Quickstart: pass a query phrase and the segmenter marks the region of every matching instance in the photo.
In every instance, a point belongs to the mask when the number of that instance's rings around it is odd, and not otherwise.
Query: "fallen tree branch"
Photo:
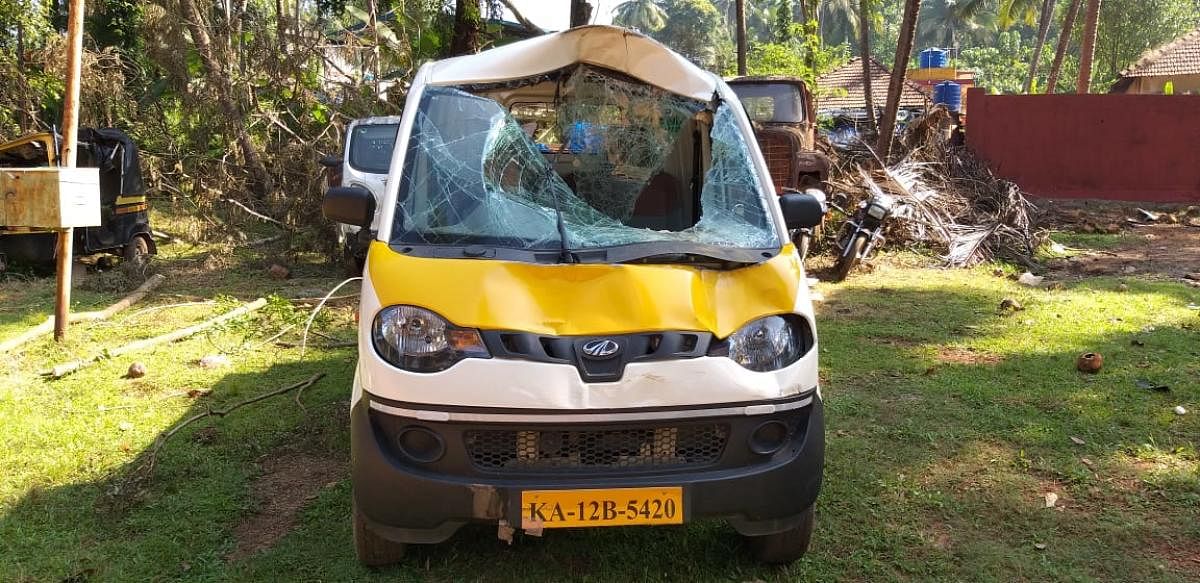
[[[201,419],[209,417],[223,417],[240,408],[276,396],[295,390],[299,391],[315,384],[324,377],[326,373],[317,373],[305,380],[291,385],[278,388],[238,402],[221,409],[208,409],[183,420],[159,436],[150,450],[139,470],[148,476],[152,473],[156,462],[157,456],[167,440],[189,425]]]
[[[281,234],[273,236],[258,239],[250,241],[244,244],[247,247],[254,247],[280,240],[284,236]]]
[[[325,344],[314,344],[310,347],[321,349],[329,349],[350,347],[357,346],[357,342],[353,341],[338,341]],[[301,346],[299,343],[282,341],[274,343],[275,345],[284,348],[295,348]]]
[[[260,309],[266,305],[267,301],[263,297],[234,310],[195,325],[162,335],[129,343],[119,347],[105,350],[87,359],[74,361],[58,365],[47,371],[43,371],[41,375],[57,379],[102,360],[114,358],[121,355],[184,339],[217,325]]]
[[[151,291],[164,281],[164,276],[160,274],[154,274],[134,291],[104,310],[70,314],[68,322],[93,321],[106,320],[141,300]],[[50,333],[54,327],[54,319],[52,315],[44,322],[13,338],[0,343],[0,355],[5,353],[39,337]]]
[[[301,353],[300,358],[302,361],[305,355],[307,340],[310,329],[316,316],[323,307],[336,292],[348,283],[355,281],[362,281],[363,277],[353,277],[345,280],[340,283],[327,293],[310,314],[304,328],[300,346]]]
[[[511,11],[518,22],[534,35],[540,35],[545,34],[545,31],[527,19],[514,5],[510,0],[501,0],[502,4]]]
[[[241,203],[232,199],[221,199],[238,207],[245,212],[258,219],[276,224],[288,229],[287,225],[280,221],[253,210]]]

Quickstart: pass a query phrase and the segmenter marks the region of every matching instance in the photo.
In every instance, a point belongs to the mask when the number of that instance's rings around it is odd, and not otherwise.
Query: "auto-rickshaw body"
[[[750,539],[764,561],[789,562],[806,549],[822,473],[824,438],[814,317],[802,265],[787,230],[820,220],[820,204],[801,193],[778,197],[737,97],[724,82],[646,37],[614,27],[594,26],[538,37],[475,55],[428,64],[417,73],[400,123],[378,225],[363,271],[358,363],[351,406],[355,533],[359,558],[371,564],[393,561],[404,543],[441,543],[467,522],[494,523],[503,539],[516,530],[538,533],[552,528],[676,524],[708,518],[724,520]],[[332,218],[365,226],[375,219],[375,198],[362,188],[330,190],[323,210]]]

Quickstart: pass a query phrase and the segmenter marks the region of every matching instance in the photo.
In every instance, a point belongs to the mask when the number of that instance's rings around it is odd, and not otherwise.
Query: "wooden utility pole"
[[[84,14],[85,9],[84,0],[69,0],[67,36],[67,76],[65,85],[64,108],[62,127],[63,138],[60,165],[71,168],[76,167],[77,161],[79,119],[79,105],[82,65]],[[58,231],[56,248],[57,274],[54,334],[55,341],[64,341],[69,317],[73,254],[73,229],[68,228]]]
[[[1097,34],[1098,22],[1101,0],[1087,0],[1087,10],[1085,20],[1085,29],[1083,34],[1080,52],[1080,64],[1077,82],[1077,94],[1089,94],[1092,71],[1095,45]]]
[[[747,50],[745,0],[736,0],[735,5],[736,31],[737,57],[737,69],[739,77],[747,75]]]

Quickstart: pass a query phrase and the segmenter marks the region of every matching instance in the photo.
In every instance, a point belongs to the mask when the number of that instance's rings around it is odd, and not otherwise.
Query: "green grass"
[[[225,294],[246,300],[262,295],[309,296],[341,279],[316,264],[296,263],[296,277],[282,283],[264,278],[265,261],[244,251],[218,250],[220,269],[204,269],[209,249],[165,250],[161,269],[169,278],[156,294],[112,322],[76,325],[64,347],[44,341],[0,360],[0,581],[252,580],[744,581],[757,580],[1107,580],[1200,581],[1200,416],[1200,313],[1187,305],[1200,302],[1200,291],[1175,283],[1125,278],[1127,292],[1112,278],[1089,279],[1055,292],[1022,287],[983,268],[957,271],[884,266],[839,285],[822,284],[818,321],[828,436],[827,464],[814,545],[806,558],[786,570],[758,566],[747,558],[735,533],[723,524],[552,532],[508,546],[496,540],[494,527],[467,528],[448,544],[416,549],[402,566],[373,572],[356,565],[350,538],[348,477],[337,480],[306,502],[290,532],[273,547],[238,561],[226,559],[236,546],[235,529],[257,506],[251,489],[262,461],[287,450],[343,461],[348,460],[347,405],[354,356],[352,350],[313,350],[302,360],[295,349],[247,349],[242,325],[138,355],[152,371],[138,381],[120,378],[133,357],[103,363],[57,381],[42,380],[34,371],[60,361],[206,319],[223,307],[195,306],[135,315],[139,308]],[[160,433],[184,417],[305,378],[318,370],[329,375],[296,401],[281,396],[187,428],[164,447],[152,479],[114,493]],[[0,311],[0,339],[38,321],[49,311],[51,280],[0,282],[0,305],[22,309]],[[322,322],[322,332],[342,338],[352,334],[351,309],[341,307]],[[1074,371],[1074,358],[1082,351],[1103,352],[1107,364],[1101,374],[1086,376]],[[234,368],[203,370],[192,361],[221,350],[232,352]],[[77,294],[81,307],[103,306],[120,293]],[[1170,385],[1170,395],[1135,388],[1138,377]],[[1004,297],[1016,298],[1026,309],[1008,315],[997,308]],[[191,388],[212,388],[205,397],[168,397]],[[1057,492],[1061,509],[1044,509],[1043,494]],[[286,315],[277,315],[253,341],[278,329]],[[1195,413],[1180,417],[1170,410],[1181,403]]]
[[[1127,232],[1113,233],[1088,233],[1066,232],[1057,232],[1050,236],[1052,240],[1069,248],[1080,249],[1091,249],[1106,250],[1115,248],[1126,244],[1133,235]]]

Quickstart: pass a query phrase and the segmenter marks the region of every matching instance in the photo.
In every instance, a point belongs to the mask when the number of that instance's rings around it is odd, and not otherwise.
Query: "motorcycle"
[[[837,242],[839,255],[833,271],[833,281],[842,282],[858,262],[868,257],[873,249],[882,244],[885,239],[882,234],[885,221],[893,214],[896,200],[886,194],[879,192],[862,202],[852,214],[832,203],[830,204],[849,218],[842,227]]]

